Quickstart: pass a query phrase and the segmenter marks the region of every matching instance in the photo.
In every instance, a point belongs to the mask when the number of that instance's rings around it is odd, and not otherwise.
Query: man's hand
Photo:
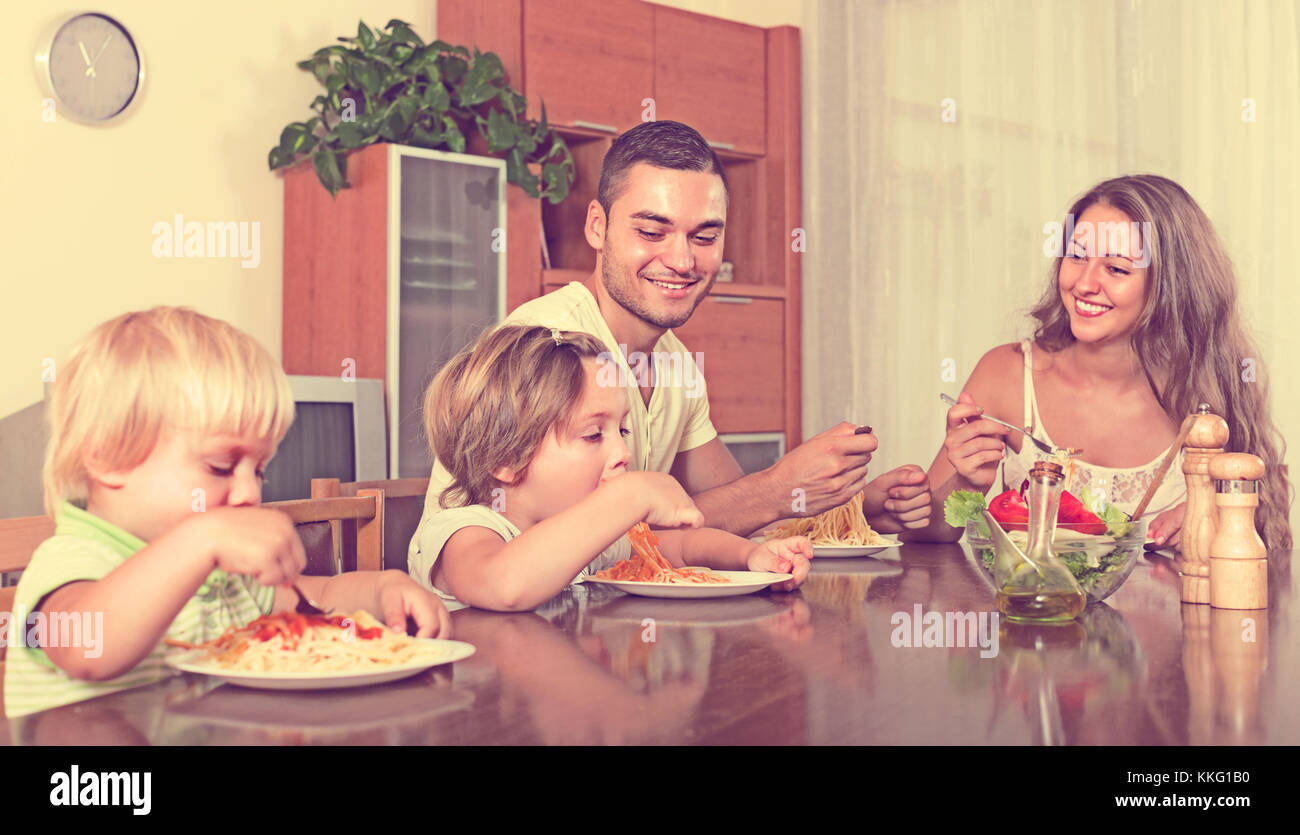
[[[803,490],[803,515],[814,515],[844,504],[864,490],[871,453],[877,448],[878,442],[873,434],[855,435],[856,425],[844,422],[813,437],[784,456],[769,471],[773,480],[784,494],[793,497],[793,490]]]
[[[865,491],[864,514],[873,529],[881,533],[897,533],[907,529],[922,529],[928,527],[931,513],[931,500],[930,487],[926,472],[917,465],[904,465],[881,475],[868,484]]]

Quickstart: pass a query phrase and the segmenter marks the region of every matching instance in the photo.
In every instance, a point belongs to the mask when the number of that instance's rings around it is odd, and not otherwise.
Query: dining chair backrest
[[[331,575],[353,570],[381,570],[384,562],[384,495],[382,490],[362,489],[354,496],[322,497],[265,503],[265,507],[277,509],[288,514],[293,521],[308,553],[308,574]]]
[[[32,555],[40,543],[53,535],[55,527],[54,520],[47,516],[38,516],[6,519],[0,519],[0,576],[10,572],[21,572],[29,563]],[[0,586],[0,615],[11,616],[15,592],[15,586]],[[4,716],[3,695],[5,641],[0,641],[0,716]],[[9,623],[9,629],[22,629],[26,626]],[[9,637],[1,633],[0,637]]]
[[[311,485],[312,497],[317,498],[357,495],[368,490],[381,490],[384,498],[384,568],[407,571],[407,548],[418,527],[423,514],[425,498],[429,485],[429,478],[403,478],[387,480],[350,482],[341,482],[337,479],[313,479]],[[351,542],[345,534],[342,538],[346,548]],[[340,523],[340,528],[347,528],[347,524]]]

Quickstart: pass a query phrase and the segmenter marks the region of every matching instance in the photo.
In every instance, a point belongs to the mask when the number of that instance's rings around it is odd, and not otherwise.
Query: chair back
[[[429,478],[404,478],[398,479],[341,483],[338,479],[312,479],[312,497],[354,496],[369,490],[381,490],[384,498],[384,568],[407,571],[408,546],[418,527],[424,511],[425,496],[429,486]],[[346,549],[349,544],[350,537],[345,530],[342,540]],[[341,528],[347,528],[349,523],[340,523]],[[344,559],[352,558],[345,552]]]
[[[384,563],[384,495],[381,490],[361,489],[355,496],[321,497],[267,503],[263,506],[284,511],[294,522],[308,555],[308,568],[305,573],[312,575],[332,575],[353,570],[381,570]]]

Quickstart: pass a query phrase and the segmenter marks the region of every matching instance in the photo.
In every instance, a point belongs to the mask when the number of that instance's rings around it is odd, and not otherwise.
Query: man
[[[706,388],[692,356],[670,329],[685,324],[712,287],[722,262],[728,195],[726,176],[715,153],[694,129],[676,122],[660,121],[641,124],[616,139],[603,162],[597,198],[589,204],[584,232],[598,257],[590,278],[524,304],[507,317],[507,322],[588,332],[605,342],[621,373],[611,383],[628,388],[630,469],[670,472],[692,496],[704,516],[704,525],[746,535],[776,520],[822,512],[845,503],[866,489],[865,511],[872,528],[889,534],[927,526],[931,503],[924,469],[909,464],[867,482],[867,468],[878,439],[844,422],[808,440],[765,471],[745,476],[710,422]],[[425,519],[439,511],[438,495],[450,480],[436,463],[425,506]],[[411,554],[419,552],[419,530],[411,542]]]

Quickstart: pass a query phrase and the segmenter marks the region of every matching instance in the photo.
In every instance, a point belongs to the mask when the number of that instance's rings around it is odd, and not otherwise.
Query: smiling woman
[[[1156,477],[1181,420],[1203,402],[1230,423],[1229,451],[1249,451],[1263,458],[1267,468],[1257,528],[1270,549],[1292,547],[1287,515],[1292,491],[1281,462],[1284,445],[1268,413],[1266,384],[1256,362],[1254,375],[1238,374],[1241,360],[1260,356],[1242,328],[1236,306],[1237,287],[1231,263],[1208,218],[1188,193],[1172,180],[1148,174],[1105,180],[1076,200],[1069,210],[1044,293],[1031,313],[1039,324],[1033,340],[993,349],[980,360],[958,402],[948,413],[947,438],[930,471],[935,508],[955,489],[989,489],[1004,458],[1003,486],[1017,488],[1035,459],[1031,447],[982,415],[1019,423],[1050,444],[1084,449],[1076,482],[1102,491],[1108,500],[1130,513]],[[1169,468],[1150,503],[1150,536],[1159,544],[1176,543],[1184,509],[1185,484],[1180,467]],[[961,535],[936,513],[923,538],[954,540]]]

